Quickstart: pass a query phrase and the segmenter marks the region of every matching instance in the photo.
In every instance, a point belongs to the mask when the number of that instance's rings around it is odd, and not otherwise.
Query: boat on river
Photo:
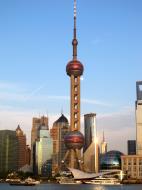
[[[18,182],[13,181],[9,182],[9,185],[20,186],[34,186],[40,184],[40,181],[37,181],[31,178],[28,178],[23,181],[16,181]]]
[[[74,180],[74,178],[64,177],[60,177],[59,184],[81,184],[82,182],[78,180]]]
[[[86,184],[91,184],[106,185],[120,185],[121,183],[119,182],[121,181],[115,178],[95,178],[95,179],[83,182]]]

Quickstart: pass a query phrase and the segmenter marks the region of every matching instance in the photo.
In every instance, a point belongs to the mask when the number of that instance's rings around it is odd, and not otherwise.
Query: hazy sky
[[[32,117],[48,113],[51,128],[53,122],[59,117],[62,109],[65,115],[69,116],[69,108],[70,82],[65,70],[67,62],[72,59],[72,45],[71,45],[73,30],[73,0],[1,0],[0,3],[0,98],[0,129],[15,129],[19,123],[27,135],[30,140],[30,133],[32,122]],[[135,103],[136,95],[135,84],[137,80],[142,80],[142,18],[142,0],[77,0],[77,35],[79,43],[78,48],[78,58],[84,65],[84,75],[81,84],[81,91],[82,103],[81,107],[82,115],[86,113],[93,112],[97,112],[97,126],[99,137],[104,129],[109,149],[117,149],[125,152],[127,139],[135,139]]]

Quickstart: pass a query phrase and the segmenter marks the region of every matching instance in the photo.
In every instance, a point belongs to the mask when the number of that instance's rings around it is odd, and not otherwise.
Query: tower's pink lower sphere
[[[68,149],[81,149],[83,147],[84,143],[84,138],[83,134],[79,131],[71,131],[65,136],[64,140],[65,144]]]

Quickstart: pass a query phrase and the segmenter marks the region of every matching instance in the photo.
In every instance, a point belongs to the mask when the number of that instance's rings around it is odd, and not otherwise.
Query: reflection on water
[[[94,190],[105,190],[107,189],[103,186],[97,186],[92,189]]]
[[[11,186],[8,184],[0,184],[0,190],[142,190],[142,184],[140,185],[115,185],[117,186],[113,185],[107,186],[89,184],[73,185],[68,185],[52,184],[42,184],[35,186],[26,186],[28,187],[22,186]]]

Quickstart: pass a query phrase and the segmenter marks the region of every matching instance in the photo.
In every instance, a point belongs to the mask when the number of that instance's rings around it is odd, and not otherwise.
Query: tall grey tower
[[[141,155],[142,155],[142,81],[137,81],[136,84],[136,93],[137,97],[136,104],[136,154]]]
[[[90,114],[85,114],[84,117],[84,130],[85,140],[83,152],[85,152],[90,145],[95,139],[96,141],[95,137],[96,139],[96,114],[94,113],[88,113]]]

